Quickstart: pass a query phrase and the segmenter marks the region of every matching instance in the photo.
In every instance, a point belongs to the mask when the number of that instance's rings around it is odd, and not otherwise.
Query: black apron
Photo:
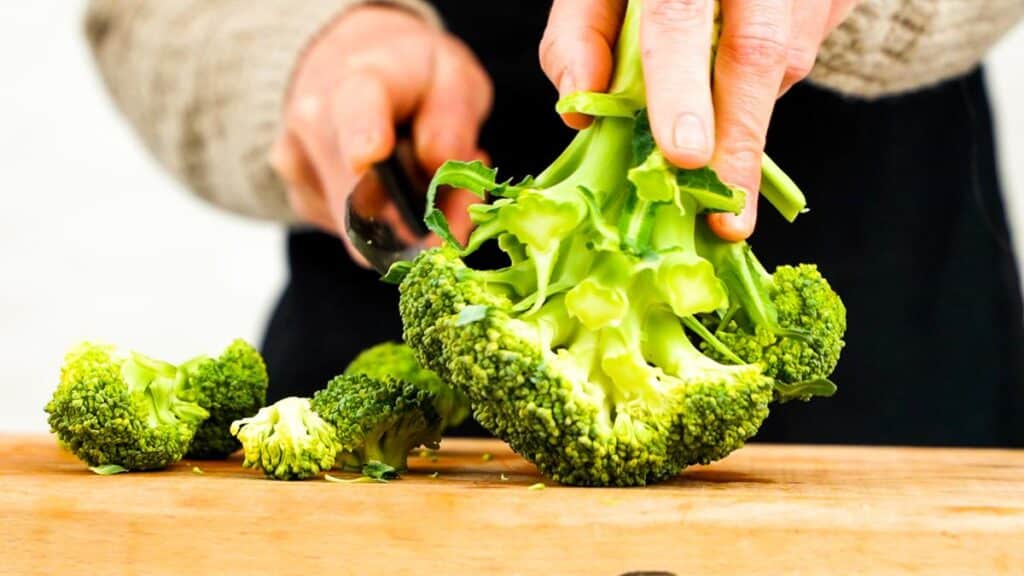
[[[755,440],[777,442],[1024,446],[1024,326],[1019,284],[997,177],[992,125],[982,72],[977,70],[961,78],[910,95],[870,102],[847,99],[805,84],[797,86],[779,102],[769,136],[768,153],[802,186],[812,211],[789,225],[765,203],[752,244],[764,264],[816,262],[848,307],[848,343],[834,377],[840,389],[835,398],[776,406]],[[312,394],[346,366],[358,351],[378,342],[401,338],[396,289],[353,264],[336,238],[317,232],[293,231],[288,238],[290,279],[269,324],[263,346],[271,377],[270,398]],[[556,93],[539,70],[537,51],[550,2],[436,2],[450,29],[473,47],[496,84],[495,110],[480,139],[506,177],[537,173],[562,150],[572,135],[553,113]],[[485,434],[479,426],[470,421],[455,434]]]

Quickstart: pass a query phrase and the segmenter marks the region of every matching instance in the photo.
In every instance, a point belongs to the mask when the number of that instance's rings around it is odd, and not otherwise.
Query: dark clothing
[[[840,388],[835,398],[777,406],[757,437],[760,441],[1024,446],[1024,310],[997,177],[991,118],[981,71],[916,94],[873,102],[849,100],[804,84],[796,87],[778,104],[769,138],[769,154],[798,182],[808,196],[810,212],[789,225],[764,201],[752,246],[768,268],[781,263],[816,262],[848,307],[847,345],[834,378]],[[396,289],[351,263],[339,241],[320,233],[296,232],[289,235],[290,280],[268,328],[264,348],[271,375],[271,398],[310,394],[339,372],[358,351],[377,342],[401,338]],[[547,3],[473,3],[451,0],[437,3],[451,30],[464,38],[484,62],[496,84],[496,108],[482,135],[482,145],[507,177],[539,172],[572,137],[552,111],[556,96],[539,69],[536,52],[546,19]],[[497,34],[479,22],[497,22],[515,34]],[[477,425],[468,425],[459,434],[483,433]]]

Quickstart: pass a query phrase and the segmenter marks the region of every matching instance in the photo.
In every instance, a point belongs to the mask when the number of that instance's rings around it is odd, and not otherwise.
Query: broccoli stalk
[[[427,224],[447,245],[424,253],[413,262],[396,265],[386,279],[400,284],[404,337],[421,363],[468,396],[479,422],[557,482],[582,485],[638,485],[665,479],[688,465],[723,458],[757,432],[778,386],[759,363],[731,350],[728,331],[709,326],[706,318],[725,318],[764,302],[744,298],[723,260],[703,238],[708,212],[738,212],[745,205],[745,192],[721,181],[711,169],[681,170],[669,164],[657,149],[648,125],[638,35],[641,0],[630,0],[616,51],[616,67],[609,94],[580,93],[559,102],[559,110],[594,115],[592,126],[578,133],[563,154],[535,179],[499,182],[496,171],[478,163],[447,162],[436,174],[428,192]],[[464,188],[492,201],[469,210],[476,228],[464,247],[451,235],[442,213],[432,205],[441,185]],[[767,160],[768,199],[789,217],[803,211],[803,195]],[[491,240],[508,256],[508,266],[495,270],[473,270],[462,260]],[[795,286],[774,277],[776,312]]]

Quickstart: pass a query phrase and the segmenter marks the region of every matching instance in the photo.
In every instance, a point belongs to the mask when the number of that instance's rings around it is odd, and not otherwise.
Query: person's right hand
[[[331,25],[311,46],[298,64],[284,111],[283,129],[270,154],[271,165],[287,186],[289,203],[297,215],[312,224],[341,237],[353,258],[365,267],[367,262],[353,249],[344,232],[348,197],[359,180],[375,163],[388,158],[395,144],[395,125],[408,122],[411,126],[416,154],[425,171],[432,173],[447,160],[472,160],[486,157],[477,144],[479,129],[490,110],[493,90],[489,77],[469,49],[458,40],[411,13],[397,8],[369,6],[352,9]],[[476,199],[470,193],[458,192],[443,198],[442,207],[456,236],[464,240],[471,226],[465,208]]]

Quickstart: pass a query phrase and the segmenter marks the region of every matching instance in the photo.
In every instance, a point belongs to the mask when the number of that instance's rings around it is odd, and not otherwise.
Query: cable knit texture
[[[1024,0],[863,0],[841,26],[826,40],[810,78],[811,82],[851,96],[874,98],[927,87],[969,71],[976,66],[985,53],[1024,16]]]
[[[277,132],[284,101],[295,64],[306,47],[321,30],[361,0],[91,0],[86,14],[85,32],[111,96],[155,157],[194,193],[223,208],[248,216],[292,222],[297,220],[288,205],[283,186],[266,159]],[[409,7],[439,25],[435,11],[417,0],[391,0],[387,3]]]
[[[367,0],[91,0],[86,14],[86,34],[111,95],[156,158],[188,188],[217,206],[248,216],[296,222],[281,184],[266,160],[277,130],[294,65],[314,37],[347,9]],[[976,65],[987,49],[1024,15],[1024,0],[865,0],[825,43],[810,81],[852,96],[875,97],[926,86],[966,71]],[[424,0],[386,0],[414,10],[440,26],[436,13]]]

